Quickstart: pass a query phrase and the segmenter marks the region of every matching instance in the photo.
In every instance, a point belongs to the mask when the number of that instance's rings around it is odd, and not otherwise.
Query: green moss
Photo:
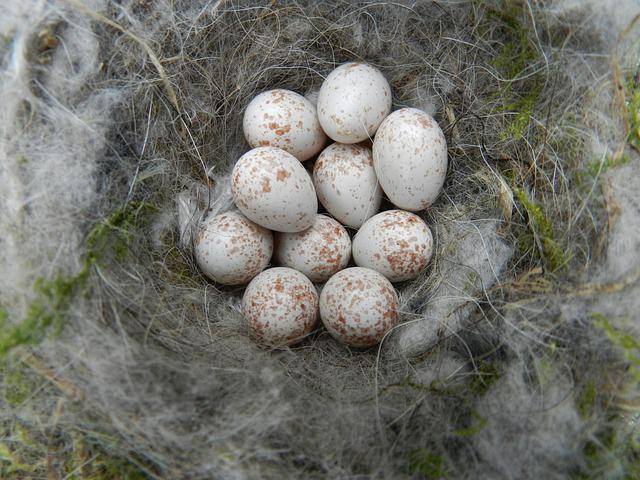
[[[524,96],[515,99],[505,105],[503,111],[512,113],[505,129],[500,134],[501,140],[514,139],[519,139],[524,137],[531,120],[535,107],[538,102],[540,94],[542,89],[540,84],[535,84],[528,94]]]
[[[16,475],[20,473],[32,473],[37,469],[37,465],[29,465],[22,459],[16,451],[12,450],[7,443],[2,442],[0,445],[0,474],[2,474],[2,478],[25,478]]]
[[[42,384],[42,380],[24,363],[18,362],[14,365],[5,365],[1,373],[8,373],[14,377],[9,383],[20,383],[20,405],[14,404],[14,408],[29,409],[28,417],[33,420],[33,424],[24,424],[16,420],[5,417],[3,424],[3,438],[0,442],[0,479],[61,478],[80,480],[106,480],[117,479],[144,480],[150,478],[144,467],[131,459],[109,453],[107,445],[116,442],[113,438],[81,430],[64,431],[52,426],[51,417],[55,412],[42,411],[29,405],[21,403],[26,393],[30,399],[39,396],[46,397],[54,409],[60,404],[54,400],[59,394],[51,383]],[[6,400],[7,383],[5,377],[3,388],[3,396]],[[66,409],[72,408],[71,404],[65,401]]]
[[[509,41],[504,44],[492,62],[494,67],[504,76],[509,79],[514,79],[526,69],[529,64],[537,59],[537,53],[528,38],[526,24],[523,20],[525,3],[515,0],[501,0],[496,7],[487,5],[486,13],[489,26],[500,25]]]
[[[633,420],[623,411],[608,407],[605,425],[590,433],[583,446],[583,450],[586,466],[575,474],[573,478],[586,479],[614,478],[623,479],[640,479],[640,454],[639,433]],[[610,319],[598,312],[591,312],[591,317],[595,325],[603,331],[609,341],[619,349],[629,364],[630,390],[635,392],[640,381],[640,341],[630,334],[612,325]],[[585,422],[593,421],[592,417],[596,417],[596,408],[599,397],[598,385],[591,381],[586,383],[576,398],[576,407],[580,415]],[[604,419],[598,418],[594,425],[601,425]]]
[[[34,290],[37,294],[37,298],[29,305],[25,318],[16,324],[10,325],[6,316],[0,317],[0,358],[12,349],[19,345],[34,344],[42,340],[52,325],[57,332],[62,328],[63,319],[62,315],[73,295],[85,283],[88,273],[88,268],[84,268],[78,275],[70,277],[58,276],[51,280],[38,278],[34,285]]]
[[[535,50],[530,46],[526,32],[517,21],[509,25],[513,29],[516,39],[507,43],[501,48],[499,53],[491,63],[505,78],[511,80],[518,77],[527,67],[529,63],[536,60],[537,56]]]
[[[620,349],[625,359],[629,364],[629,372],[636,382],[640,382],[640,341],[630,334],[613,326],[607,317],[600,313],[592,311],[591,316],[594,321],[594,325],[603,330],[605,334],[611,343]]]
[[[586,479],[614,478],[628,480],[636,480],[640,478],[640,451],[637,444],[628,428],[618,428],[611,424],[594,434],[594,438],[585,442],[583,449],[586,464],[586,468],[575,478]],[[624,418],[618,418],[618,422],[625,422]]]
[[[496,98],[501,104],[500,111],[508,114],[506,117],[507,125],[500,135],[500,140],[519,139],[524,137],[541,94],[543,82],[541,74],[525,75],[534,63],[540,60],[538,52],[530,40],[524,17],[524,3],[516,1],[505,1],[499,3],[497,8],[489,6],[487,10],[487,19],[494,25],[501,25],[505,40],[498,53],[491,63],[496,70],[504,79],[508,80],[496,94]],[[519,81],[519,77],[526,77]]]
[[[188,262],[184,254],[180,249],[174,248],[167,248],[164,254],[163,261],[164,268],[157,272],[161,279],[175,285],[181,285],[196,288],[201,284],[201,276],[195,272],[192,267]],[[173,245],[177,242],[173,239],[160,239],[164,245]]]
[[[67,475],[66,478],[78,480],[109,480],[113,479],[134,480],[145,480],[151,478],[136,465],[125,459],[118,457],[112,457],[101,451],[87,444],[85,437],[76,434],[72,443],[73,451],[67,456],[67,460],[64,466],[64,470]]]
[[[482,360],[478,362],[475,374],[468,384],[469,391],[478,396],[484,395],[491,387],[491,386],[497,382],[501,375],[497,366],[492,362]]]
[[[27,434],[23,427],[16,426],[10,435],[11,441],[0,442],[0,478],[63,478],[71,480],[111,480],[115,479],[132,480],[146,480],[151,478],[142,468],[126,458],[111,456],[96,446],[91,446],[86,443],[85,438],[81,433],[75,432],[70,443],[71,452],[64,448],[57,448],[52,439],[41,437],[37,440],[31,438],[28,445],[21,442]]]
[[[487,424],[487,419],[481,416],[476,412],[472,411],[470,414],[471,421],[469,426],[455,430],[454,434],[460,437],[468,437],[473,436],[480,432]]]
[[[427,479],[436,479],[447,478],[448,474],[444,460],[442,456],[436,455],[425,449],[417,449],[409,453],[409,467],[412,474],[420,474]]]
[[[116,261],[123,261],[127,254],[134,232],[139,229],[141,220],[145,218],[145,215],[155,211],[155,207],[147,203],[130,202],[117,210],[93,228],[87,237],[86,244],[87,255],[86,260],[90,265],[99,264],[111,255],[115,255]]]
[[[14,422],[10,424],[9,435],[6,436],[6,440],[0,443],[0,478],[25,478],[24,474],[35,475],[46,468],[46,462],[44,452],[46,452],[47,445],[42,441],[35,440],[33,436],[23,425],[18,422]]]
[[[4,363],[0,368],[0,373],[3,377],[2,384],[2,397],[10,406],[18,406],[24,403],[30,396],[32,389],[32,385],[30,379],[24,374],[24,368],[16,368]]]
[[[53,333],[59,333],[63,326],[65,314],[72,300],[86,285],[91,268],[110,257],[122,262],[127,253],[134,229],[138,228],[141,214],[154,210],[149,204],[131,202],[118,209],[103,221],[97,224],[88,235],[86,243],[86,256],[82,268],[78,274],[72,276],[58,275],[51,279],[38,278],[33,285],[37,297],[28,307],[25,319],[9,325],[7,312],[0,309],[0,357],[4,356],[11,350],[20,345],[38,344],[53,328]]]
[[[567,266],[571,254],[567,254],[556,240],[552,224],[540,205],[533,200],[525,190],[515,187],[514,186],[513,190],[517,199],[527,213],[529,227],[534,238],[540,246],[539,251],[546,267],[552,272]]]
[[[10,323],[8,311],[0,308],[0,367],[2,398],[6,405],[15,408],[23,408],[34,395],[44,395],[41,379],[26,365],[7,355],[15,346],[34,344],[42,340],[46,335],[59,332],[63,328],[65,315],[74,298],[87,288],[91,269],[111,261],[122,261],[128,254],[130,245],[136,233],[140,231],[141,223],[154,208],[147,204],[130,203],[117,210],[95,226],[88,234],[86,242],[86,256],[80,272],[72,276],[58,275],[51,279],[38,278],[34,283],[35,299],[28,307],[25,318],[15,323]],[[0,478],[44,478],[51,474],[46,458],[53,457],[53,465],[59,465],[63,478],[89,480],[125,479],[140,480],[148,478],[143,469],[128,459],[110,455],[102,442],[88,442],[86,432],[71,432],[74,438],[72,454],[62,447],[58,451],[52,446],[50,438],[37,431],[32,435],[28,429],[16,421],[3,425],[7,430],[9,440],[0,444]],[[69,432],[56,432],[54,436],[61,443],[69,436]]]
[[[629,145],[639,151],[640,151],[640,67],[634,75],[630,75],[627,81],[626,94],[625,100],[627,111],[627,119],[629,132],[627,139]]]
[[[597,396],[597,390],[594,380],[589,380],[579,393],[576,399],[576,408],[582,419],[590,418],[594,413]]]

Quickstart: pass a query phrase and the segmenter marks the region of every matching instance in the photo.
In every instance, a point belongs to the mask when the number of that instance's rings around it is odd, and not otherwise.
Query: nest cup
[[[608,337],[592,320],[590,306],[561,296],[596,278],[593,269],[607,261],[607,203],[595,192],[605,161],[589,169],[595,151],[618,163],[617,149],[636,156],[620,116],[626,114],[610,84],[611,58],[617,58],[620,78],[629,78],[633,66],[616,55],[627,24],[617,17],[604,21],[589,4],[485,1],[477,2],[236,4],[227,2],[65,1],[8,4],[2,21],[2,154],[8,161],[1,167],[3,216],[0,349],[7,374],[21,373],[30,393],[16,402],[3,383],[3,425],[13,429],[17,419],[32,435],[30,442],[14,439],[7,449],[29,463],[49,451],[56,471],[112,471],[152,478],[563,478],[575,472],[596,477],[612,463],[624,470],[633,456],[612,440],[603,448],[607,432],[627,422],[615,406],[629,398],[625,355],[610,340],[623,327],[611,323]],[[251,342],[240,314],[242,288],[213,285],[197,270],[192,246],[201,218],[233,208],[228,183],[232,165],[248,148],[242,133],[242,115],[250,100],[262,91],[283,87],[314,99],[325,75],[347,61],[365,61],[379,68],[392,85],[394,108],[419,108],[436,117],[447,137],[449,166],[443,193],[421,216],[434,231],[434,258],[422,277],[399,285],[401,322],[378,348],[357,352],[339,344],[321,329],[294,348],[268,352]],[[25,462],[12,466],[23,476]],[[605,267],[599,280],[611,280]]]

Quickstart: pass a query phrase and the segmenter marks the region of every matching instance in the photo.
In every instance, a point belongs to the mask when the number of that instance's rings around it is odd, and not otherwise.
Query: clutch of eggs
[[[414,108],[402,108],[392,113],[392,91],[382,72],[369,64],[356,62],[339,66],[326,77],[317,95],[317,106],[298,93],[283,89],[268,90],[252,98],[243,115],[243,133],[251,149],[239,158],[231,173],[231,193],[238,210],[206,218],[201,225],[194,246],[195,259],[206,276],[221,284],[238,285],[249,283],[242,298],[242,310],[252,339],[264,347],[280,347],[298,342],[316,327],[318,314],[327,331],[342,343],[354,347],[369,347],[380,342],[398,320],[398,297],[392,283],[416,279],[427,266],[433,254],[433,238],[428,225],[415,213],[432,205],[443,187],[447,168],[447,146],[443,132],[431,115]],[[398,208],[378,213],[384,196]],[[312,282],[325,284],[319,297]],[[317,156],[313,166],[306,167],[301,163]],[[318,214],[318,201],[329,214]],[[344,226],[357,231],[352,240]],[[356,266],[347,268],[351,259]],[[277,266],[266,270],[270,262]]]

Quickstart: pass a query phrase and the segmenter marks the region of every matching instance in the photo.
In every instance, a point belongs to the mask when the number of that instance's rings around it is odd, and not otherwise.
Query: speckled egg
[[[442,189],[447,169],[447,147],[444,135],[437,123],[429,114],[415,108],[403,108],[392,113],[382,122],[374,140],[373,149],[374,168],[382,188],[391,202],[400,208],[411,211],[422,210],[432,204]]]
[[[382,192],[373,167],[373,159],[371,151],[368,147],[360,144],[348,144],[334,143],[322,151],[314,165],[313,172],[313,182],[319,199],[322,204],[332,216],[343,224],[357,229],[369,218],[377,212],[381,204]]]
[[[270,231],[254,223],[238,212],[231,211],[217,215],[208,217],[200,226],[195,239],[194,250],[196,262],[206,276],[219,283],[227,285],[240,285],[248,282],[268,265],[273,251],[273,237]]]
[[[313,225],[304,231],[295,233],[276,233],[275,238],[275,246],[274,259],[277,264],[295,269],[306,275],[312,282],[324,282],[337,272],[347,266],[351,255],[351,240],[346,230],[338,222],[327,216],[318,214]]]
[[[280,148],[292,154],[300,161],[304,161],[317,154],[325,145],[327,138],[319,123],[314,104],[302,96],[289,90],[277,89],[261,93],[254,98],[246,108],[243,120],[243,129],[246,140],[253,148],[261,146],[272,146]]]
[[[309,279],[299,272],[290,268],[277,267],[266,270],[254,278],[247,287],[242,300],[242,312],[248,324],[250,336],[258,343],[264,346],[275,347],[293,344],[312,331],[317,322],[318,304],[318,297],[316,289]]]
[[[318,97],[317,108],[319,121],[326,134],[335,141],[343,143],[356,143],[372,137],[383,120],[391,112],[392,98],[391,89],[387,81],[380,71],[372,66],[364,63],[348,63],[338,67],[329,74],[322,84]]]
[[[353,259],[358,266],[372,269],[380,273],[392,282],[404,281],[416,278],[427,265],[433,253],[433,239],[430,229],[422,219],[413,213],[399,210],[390,210],[378,214],[369,219],[358,231],[353,240]]]
[[[382,275],[374,270],[358,267],[343,269],[328,280],[322,291],[320,297],[320,315],[324,325],[331,335],[344,344],[355,347],[368,347],[379,343],[387,332],[398,322],[398,297],[391,283]]]
[[[313,224],[317,210],[317,200],[315,190],[310,175],[295,157],[281,149],[273,147],[260,147],[249,151],[240,158],[234,167],[231,177],[231,190],[234,201],[243,214],[251,220],[268,229],[283,232],[296,232],[304,230]]]

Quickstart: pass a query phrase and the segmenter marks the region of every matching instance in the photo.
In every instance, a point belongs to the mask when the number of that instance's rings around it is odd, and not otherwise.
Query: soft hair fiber
[[[0,472],[8,478],[80,476],[100,458],[103,478],[143,477],[172,479],[335,478],[635,478],[639,475],[637,441],[638,381],[638,260],[637,200],[624,203],[625,182],[640,176],[628,112],[638,60],[637,1],[423,0],[412,2],[248,2],[201,0],[0,0],[0,347],[3,381],[0,418],[3,431]],[[231,208],[227,179],[234,162],[248,149],[242,133],[242,111],[257,92],[284,87],[314,98],[325,76],[339,64],[352,60],[372,63],[386,75],[394,91],[394,108],[413,106],[433,114],[446,133],[450,166],[443,194],[423,215],[435,232],[436,254],[428,270],[418,280],[398,285],[405,326],[427,322],[433,296],[442,291],[466,306],[436,343],[418,356],[407,356],[395,339],[405,328],[399,325],[378,348],[359,352],[336,343],[321,327],[296,347],[273,351],[262,350],[249,339],[238,308],[243,289],[216,286],[201,275],[191,253],[191,233],[205,213]],[[450,274],[459,237],[444,234],[464,224],[506,247],[499,268],[488,261],[465,263],[469,275]],[[68,468],[80,437],[91,453]],[[486,276],[467,266],[478,263],[491,270],[492,286],[475,280]],[[104,466],[104,457],[122,459],[126,471]],[[626,236],[616,237],[616,218],[625,218]],[[617,237],[625,247],[611,253]],[[473,289],[457,283],[468,276]],[[15,382],[18,371],[27,387]]]

